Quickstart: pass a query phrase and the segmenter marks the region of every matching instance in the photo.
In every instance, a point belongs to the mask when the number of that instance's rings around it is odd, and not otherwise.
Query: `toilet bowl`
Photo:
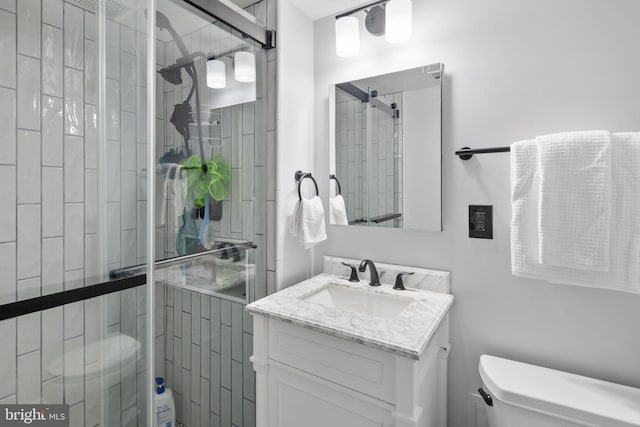
[[[135,374],[135,368],[138,358],[141,353],[141,345],[139,341],[129,335],[117,333],[100,340],[72,350],[64,356],[54,360],[49,367],[49,373],[56,381],[67,385],[84,383],[87,388],[98,390],[102,381],[106,384],[119,383],[122,371],[129,372],[131,368]],[[89,365],[82,363],[64,365],[64,359],[78,361],[83,361],[85,352],[98,355],[98,361]]]
[[[486,403],[490,427],[573,427],[577,426],[604,427],[640,427],[640,389],[621,385],[487,355],[481,355],[479,365],[479,372],[484,386],[479,391]]]

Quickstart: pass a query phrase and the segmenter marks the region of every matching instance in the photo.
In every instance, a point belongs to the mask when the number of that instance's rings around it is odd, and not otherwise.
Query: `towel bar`
[[[500,153],[503,152],[510,152],[510,146],[506,146],[504,147],[498,147],[478,149],[472,149],[469,147],[464,147],[457,151],[455,151],[455,155],[459,157],[463,160],[468,160],[472,158],[474,154]]]

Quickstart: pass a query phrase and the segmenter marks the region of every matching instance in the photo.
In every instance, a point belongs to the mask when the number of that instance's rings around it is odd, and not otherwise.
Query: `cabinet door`
[[[296,370],[283,369],[272,364],[269,370],[269,427],[392,427],[392,406],[351,390]]]

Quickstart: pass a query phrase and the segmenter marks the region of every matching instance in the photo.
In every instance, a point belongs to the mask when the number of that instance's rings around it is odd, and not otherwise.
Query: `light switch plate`
[[[492,205],[469,205],[469,237],[474,238],[493,239],[493,230]]]

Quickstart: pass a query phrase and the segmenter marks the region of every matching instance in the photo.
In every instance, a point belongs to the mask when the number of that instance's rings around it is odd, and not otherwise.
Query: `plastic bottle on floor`
[[[155,412],[153,425],[156,427],[176,427],[176,413],[175,402],[173,396],[172,391],[164,386],[164,377],[155,377],[156,385],[156,391],[154,395],[154,408]]]

